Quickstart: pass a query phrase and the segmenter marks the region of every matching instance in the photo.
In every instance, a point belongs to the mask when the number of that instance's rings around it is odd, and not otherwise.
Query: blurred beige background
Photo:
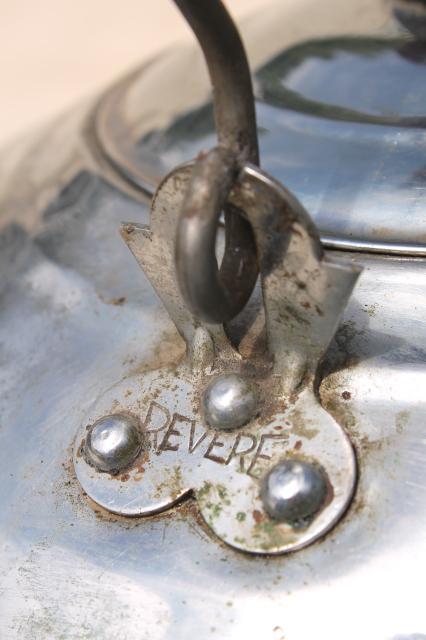
[[[0,0],[0,73],[2,89],[0,119],[0,145],[29,128],[66,108],[81,97],[95,91],[135,64],[175,41],[187,40],[193,36],[171,0],[38,0]],[[238,20],[265,4],[260,0],[225,0],[230,12]]]

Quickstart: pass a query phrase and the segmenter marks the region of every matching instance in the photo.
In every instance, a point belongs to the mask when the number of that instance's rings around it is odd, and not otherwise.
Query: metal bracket
[[[174,244],[179,212],[192,175],[192,164],[178,168],[163,180],[153,201],[150,229],[130,223],[123,225],[122,235],[156,290],[188,346],[187,358],[176,368],[164,368],[124,380],[97,401],[81,426],[75,443],[74,459],[77,476],[86,493],[97,503],[115,513],[128,516],[147,515],[167,509],[192,492],[207,525],[227,544],[247,552],[276,554],[301,548],[327,532],[343,514],[355,488],[356,470],[354,453],[345,432],[320,405],[314,393],[314,376],[317,364],[336,330],[338,319],[360,271],[322,256],[316,231],[302,207],[282,186],[256,168],[246,165],[230,194],[230,202],[245,212],[256,237],[265,313],[268,350],[256,359],[245,360],[231,345],[221,325],[206,325],[195,319],[187,309],[179,291],[174,264]],[[134,423],[139,443],[131,462],[122,468],[100,471],[92,455],[94,431],[109,417],[127,417]],[[283,477],[302,487],[311,473],[322,481],[316,504],[306,509],[316,489],[312,481],[302,501],[283,499]],[[211,401],[216,402],[220,422],[215,422]],[[228,392],[220,396],[220,384]],[[249,405],[251,413],[241,417]],[[240,409],[232,414],[236,401]]]

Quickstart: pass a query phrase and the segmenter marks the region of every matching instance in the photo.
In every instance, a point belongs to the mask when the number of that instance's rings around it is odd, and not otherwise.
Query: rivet
[[[240,375],[234,373],[220,375],[210,382],[204,393],[203,400],[204,415],[207,422],[211,427],[219,429],[234,429],[245,424],[255,415],[258,405],[258,399],[256,389],[253,383]]]
[[[128,416],[122,415],[111,415],[102,418],[92,425],[89,430],[86,438],[85,451],[86,458],[100,471],[119,471],[130,465],[140,452],[141,448],[141,437],[136,425],[135,420]]]
[[[305,461],[294,459],[289,459],[279,463],[270,470],[264,478],[261,487],[261,497],[265,510],[270,517],[280,522],[286,522],[295,526],[306,526],[315,514],[319,511],[325,500],[327,493],[327,482],[323,471],[316,466]]]

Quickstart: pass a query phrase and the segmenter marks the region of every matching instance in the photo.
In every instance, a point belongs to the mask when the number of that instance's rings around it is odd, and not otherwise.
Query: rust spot
[[[348,391],[343,391],[341,395],[344,400],[350,400],[351,398],[351,393]]]
[[[201,149],[197,155],[197,161],[203,160],[208,154],[206,151],[202,150]]]
[[[256,523],[256,524],[260,524],[264,519],[264,515],[258,510],[254,510],[253,513],[253,518]]]
[[[103,300],[106,304],[110,304],[112,305],[119,306],[123,305],[126,301],[126,297],[125,296],[121,296],[121,297],[112,298],[108,300]]]
[[[185,355],[185,343],[176,331],[165,332],[159,335],[159,339],[158,343],[153,350],[153,355],[152,359],[145,361],[138,366],[136,366],[129,371],[127,375],[130,377],[154,370],[160,369],[164,366],[168,366],[171,368],[179,363]],[[134,359],[124,361],[124,364],[134,364]]]
[[[294,450],[298,451],[299,450],[301,449],[302,445],[303,444],[301,440],[297,440],[294,446]]]
[[[310,302],[306,301],[306,302],[301,303],[301,307],[302,306],[306,309],[310,309],[311,307],[311,306]]]
[[[80,446],[77,451],[77,457],[79,458],[83,456],[86,440],[84,437],[80,445]]]
[[[109,299],[104,297],[102,294],[98,293],[98,298],[105,304],[119,306],[123,305],[126,301],[126,297],[124,296],[111,298]]]
[[[126,474],[122,474],[120,478],[121,481],[124,482],[128,481],[130,477],[130,474],[128,473],[124,473]]]

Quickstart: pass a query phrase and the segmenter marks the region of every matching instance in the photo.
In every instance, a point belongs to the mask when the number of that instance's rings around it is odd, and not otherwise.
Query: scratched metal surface
[[[425,435],[426,277],[424,261],[361,257],[365,268],[328,357],[320,390],[323,405],[344,425],[357,450],[361,477],[354,502],[344,519],[324,540],[287,557],[252,558],[221,545],[206,529],[188,502],[166,515],[143,519],[125,519],[104,514],[82,495],[71,468],[72,447],[77,428],[92,403],[114,384],[141,369],[180,360],[184,348],[161,304],[117,233],[121,219],[148,222],[148,208],[113,186],[87,151],[61,148],[64,162],[48,170],[36,158],[51,157],[58,136],[52,135],[38,155],[33,149],[7,180],[12,189],[2,198],[0,245],[0,462],[2,489],[0,496],[0,637],[10,639],[141,639],[234,638],[358,640],[419,640],[426,637],[422,575],[426,566],[426,439]],[[63,166],[70,168],[64,179]],[[19,176],[24,187],[19,193]]]

